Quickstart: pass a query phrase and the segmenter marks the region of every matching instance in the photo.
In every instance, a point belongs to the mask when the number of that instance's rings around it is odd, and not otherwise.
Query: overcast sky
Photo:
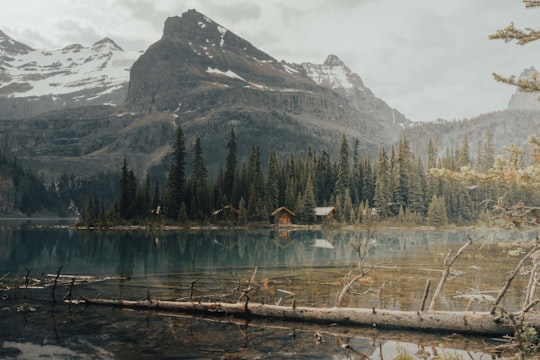
[[[322,63],[331,52],[340,57],[350,69],[360,75],[366,85],[379,97],[414,121],[427,121],[441,118],[449,120],[466,118],[505,108],[514,88],[492,81],[492,71],[505,75],[520,74],[523,69],[540,64],[536,63],[540,42],[522,46],[488,39],[488,35],[514,21],[517,27],[540,27],[540,10],[527,10],[520,0],[267,0],[261,1],[229,0],[4,0],[0,12],[0,29],[15,39],[37,49],[54,49],[77,43],[87,46],[104,37],[110,37],[126,50],[144,50],[161,37],[164,21],[169,16],[179,15],[193,7],[280,61]]]

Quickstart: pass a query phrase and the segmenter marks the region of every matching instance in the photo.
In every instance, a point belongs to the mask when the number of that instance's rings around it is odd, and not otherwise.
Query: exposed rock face
[[[179,17],[171,17],[166,21],[162,38],[148,49],[135,63],[132,68],[126,109],[135,113],[172,112],[177,118],[177,123],[183,126],[189,140],[193,140],[194,136],[206,137],[211,146],[219,142],[209,137],[215,127],[226,134],[233,125],[240,140],[243,132],[249,131],[267,144],[275,144],[280,148],[302,152],[308,142],[318,148],[324,146],[334,149],[343,134],[359,139],[365,152],[372,155],[381,144],[390,144],[397,139],[402,128],[411,124],[404,116],[373,95],[364,85],[360,77],[345,66],[337,56],[331,54],[323,65],[279,62],[230,31],[194,10],[190,10]],[[266,129],[274,123],[272,131]],[[295,139],[284,143],[284,139]]]
[[[91,105],[117,105],[125,100],[129,78],[129,71],[138,54],[133,52],[125,52],[115,42],[108,38],[103,39],[88,47],[76,44],[52,51],[36,50],[14,40],[0,30],[0,109],[0,119],[22,119],[53,110]]]
[[[540,92],[524,92],[516,90],[515,94],[510,98],[508,105],[508,109],[525,110],[540,110]],[[532,67],[523,71],[519,78],[536,78],[538,74],[536,68]]]
[[[380,146],[392,144],[398,139],[401,129],[409,125],[409,120],[375,96],[364,84],[360,77],[354,73],[335,55],[330,55],[322,65],[279,62],[237,35],[192,9],[184,14],[166,19],[162,38],[151,46],[131,67],[127,101],[117,106],[95,106],[44,114],[29,120],[0,121],[0,138],[23,163],[37,170],[46,177],[58,176],[64,172],[75,172],[81,175],[120,169],[124,157],[141,173],[152,166],[161,164],[169,154],[175,128],[182,125],[188,149],[196,137],[200,138],[204,151],[205,161],[211,174],[224,162],[229,130],[235,128],[238,144],[238,156],[240,161],[248,156],[252,145],[259,145],[264,162],[272,149],[282,156],[292,151],[301,155],[311,144],[316,151],[324,147],[335,153],[344,133],[350,140],[359,139],[361,155],[374,155]],[[122,50],[108,38],[88,48],[75,44],[58,51],[70,58],[101,59],[107,68]],[[34,83],[7,81],[0,91],[19,93],[35,91]],[[24,101],[13,109],[13,113],[27,107],[25,114],[37,111],[31,101]],[[109,93],[96,86],[94,96]],[[54,102],[61,98],[57,93],[47,101]],[[58,72],[65,71],[61,61]]]
[[[288,73],[281,64],[267,54],[257,49],[248,42],[193,9],[178,17],[171,17],[166,20],[162,38],[151,46],[134,64],[131,73],[128,97],[128,102],[131,110],[147,112],[160,111],[173,111],[190,96],[215,90],[224,91],[241,88],[275,91],[286,89],[293,91],[297,86],[299,90],[313,89],[315,85],[301,74]]]

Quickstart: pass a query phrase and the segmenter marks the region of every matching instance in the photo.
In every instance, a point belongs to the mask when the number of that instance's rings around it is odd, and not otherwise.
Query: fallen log
[[[502,313],[495,315],[488,312],[476,312],[464,311],[460,312],[444,311],[407,311],[359,308],[351,308],[337,307],[329,308],[280,306],[256,303],[248,303],[198,302],[187,302],[151,300],[136,301],[107,299],[82,299],[65,302],[71,304],[78,304],[101,305],[135,309],[146,309],[216,315],[265,318],[282,320],[364,326],[388,329],[403,329],[483,335],[513,335],[515,331],[510,318],[524,316],[527,323],[532,326],[540,326],[540,313],[533,312],[523,313]]]

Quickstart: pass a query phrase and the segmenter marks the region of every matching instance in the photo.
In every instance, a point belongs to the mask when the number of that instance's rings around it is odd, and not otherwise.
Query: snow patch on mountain
[[[43,50],[35,50],[16,42],[0,31],[0,97],[14,98],[21,97],[36,97],[48,95],[61,95],[83,91],[99,89],[100,91],[87,100],[106,95],[120,88],[128,83],[130,68],[140,53],[135,52],[126,52],[109,38],[101,40],[88,47],[77,44],[70,45],[61,49],[49,51]],[[6,44],[13,45],[9,48]]]
[[[221,75],[236,79],[237,79],[241,80],[245,82],[247,81],[232,71],[230,70],[228,70],[224,72],[218,69],[212,68],[207,68],[207,70],[206,70],[208,73]]]

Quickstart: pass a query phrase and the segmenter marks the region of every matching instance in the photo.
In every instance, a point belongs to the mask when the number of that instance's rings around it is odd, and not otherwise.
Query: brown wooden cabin
[[[239,211],[236,209],[231,205],[227,205],[222,208],[213,212],[212,214],[216,219],[221,220],[231,221],[235,221],[238,219],[239,215]]]
[[[316,207],[315,209],[316,217],[318,222],[321,223],[326,219],[332,220],[336,209],[335,207]]]
[[[295,215],[295,213],[285,207],[281,207],[277,209],[271,214],[273,216],[275,220],[274,219],[275,224],[281,225],[285,225],[293,223],[292,222],[292,220]]]

